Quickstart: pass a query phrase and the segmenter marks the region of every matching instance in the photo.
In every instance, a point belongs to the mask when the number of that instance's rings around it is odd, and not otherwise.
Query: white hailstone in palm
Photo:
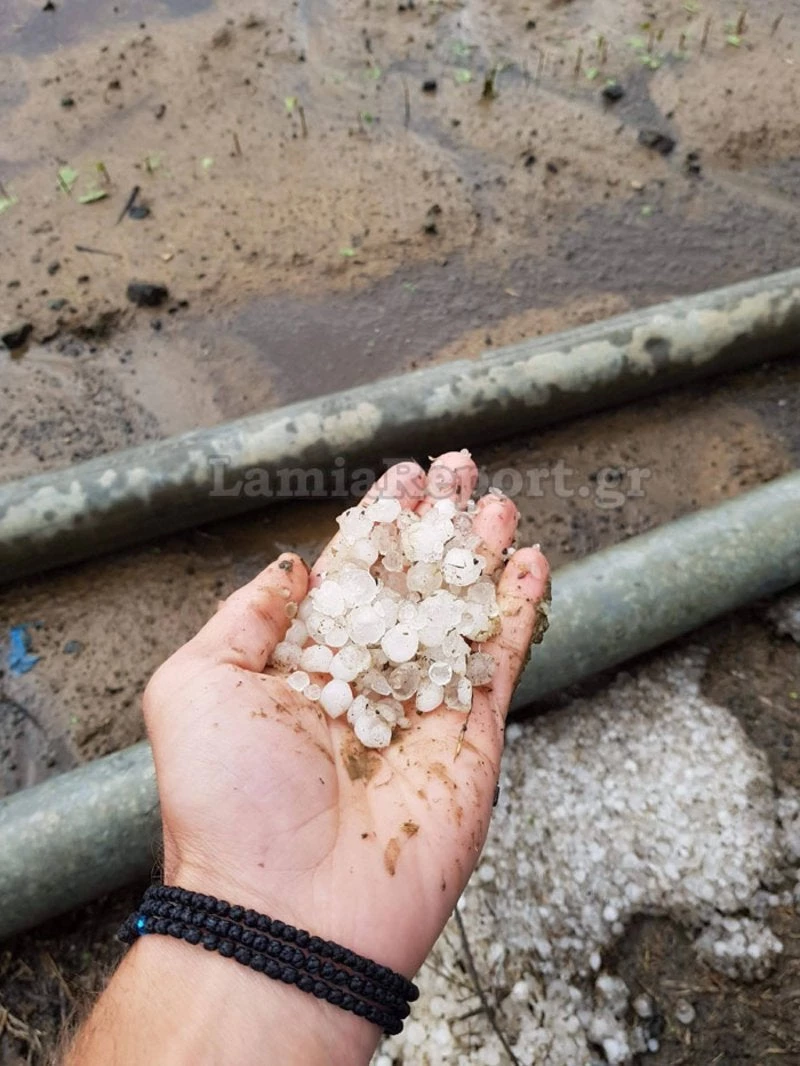
[[[304,671],[294,671],[287,676],[287,684],[293,689],[298,692],[302,692],[309,685],[310,681],[309,675]]]
[[[368,698],[362,694],[355,696],[347,711],[347,721],[353,727],[358,719],[374,712],[373,706]]]
[[[434,504],[432,511],[438,516],[448,519],[451,519],[459,512],[455,503],[450,497],[445,497]]]
[[[399,535],[397,529],[394,525],[385,525],[381,524],[376,526],[370,536],[370,539],[382,556],[399,545]]]
[[[399,623],[386,632],[381,641],[381,646],[390,662],[397,664],[408,662],[416,655],[419,645],[419,637],[416,629],[406,623]]]
[[[471,602],[482,604],[488,608],[496,605],[496,587],[489,577],[483,577],[468,588],[466,594],[466,599]]]
[[[329,623],[325,630],[325,643],[332,648],[341,648],[349,641],[349,632],[344,620],[336,619],[329,619]]]
[[[287,643],[295,644],[302,648],[308,638],[308,631],[304,622],[296,618],[290,625],[284,638]]]
[[[335,654],[328,669],[333,677],[349,682],[354,681],[360,673],[371,668],[371,657],[368,649],[362,646],[353,644],[348,644]]]
[[[369,669],[363,676],[361,680],[365,689],[369,689],[377,695],[382,696],[391,696],[392,690],[386,677],[377,669]]]
[[[416,692],[421,676],[419,666],[409,662],[398,666],[388,674],[387,679],[393,693],[397,699],[403,701],[410,698]]]
[[[379,670],[388,664],[388,658],[381,647],[377,647],[369,648],[373,667],[373,668]]]
[[[457,683],[457,698],[459,703],[468,710],[471,708],[473,696],[473,689],[472,682],[465,676],[461,676]]]
[[[312,644],[303,650],[300,659],[300,666],[306,670],[315,673],[323,673],[329,671],[334,652],[330,648],[324,645],[316,644]]]
[[[431,682],[438,686],[445,686],[451,681],[453,674],[452,666],[446,662],[436,662],[432,662],[428,670],[428,676]]]
[[[369,604],[352,609],[347,618],[347,628],[353,643],[361,645],[378,644],[386,631],[387,626],[383,616],[374,605]]]
[[[478,642],[486,641],[499,630],[499,618],[490,618],[488,609],[481,604],[465,603],[464,612],[457,628],[459,633],[467,639]]]
[[[365,509],[361,507],[354,507],[347,510],[337,518],[342,538],[346,543],[351,544],[358,540],[369,537],[374,522],[367,514]]]
[[[444,701],[449,708],[460,711],[466,712],[470,710],[471,702],[468,705],[463,702],[459,691],[460,681],[465,679],[454,673],[454,676],[450,683],[444,688]]]
[[[480,576],[485,566],[485,560],[465,548],[451,548],[444,557],[442,568],[444,579],[448,584],[457,587],[465,587],[475,583]]]
[[[402,552],[396,548],[392,548],[383,555],[383,565],[386,570],[391,573],[401,573],[404,568],[404,560]]]
[[[376,500],[366,508],[366,514],[369,520],[376,523],[391,523],[396,521],[402,510],[399,500],[393,497],[386,496]]]
[[[360,563],[370,566],[377,561],[379,554],[378,548],[371,539],[363,538],[357,541],[352,545],[349,553],[350,557]]]
[[[417,622],[419,617],[417,606],[412,602],[407,600],[400,603],[397,610],[397,621],[413,628],[418,628]]]
[[[441,645],[441,654],[445,661],[449,662],[455,671],[462,673],[465,667],[465,661],[470,649],[466,641],[455,631],[450,631],[445,637]]]
[[[481,652],[475,652],[469,656],[467,663],[466,676],[472,683],[476,687],[487,685],[492,679],[495,673],[496,665],[494,658],[487,653]]]
[[[375,710],[383,719],[391,725],[397,725],[404,716],[404,712],[402,704],[398,701],[394,699],[383,699],[378,701],[374,704]]]
[[[315,683],[309,683],[303,690],[303,695],[310,701],[315,702],[319,701],[322,690],[320,686]]]
[[[401,535],[401,544],[406,557],[410,562],[427,562],[432,563],[443,558],[446,542],[452,534],[452,524],[448,519],[442,522],[421,520],[418,524],[405,530]]]
[[[452,516],[454,532],[457,537],[462,538],[471,534],[473,526],[473,519],[471,515],[465,512],[458,512]]]
[[[334,647],[341,647],[348,641],[348,631],[343,621],[324,615],[314,613],[309,618],[307,624],[310,636],[316,641]]]
[[[330,578],[323,581],[318,588],[312,590],[310,594],[314,602],[315,609],[322,614],[333,617],[338,617],[344,614],[346,607],[344,595],[338,581]]]
[[[417,689],[415,702],[416,708],[420,713],[427,713],[432,711],[441,706],[444,698],[444,686],[435,683],[428,678],[421,681]]]
[[[398,620],[399,608],[401,601],[399,596],[388,589],[383,589],[375,601],[375,607],[379,611],[385,622],[387,629],[396,624]]]
[[[338,574],[338,582],[346,604],[348,608],[372,602],[378,592],[378,583],[368,570],[349,564]]]
[[[321,690],[319,702],[328,715],[332,718],[338,718],[347,711],[353,701],[353,694],[349,684],[339,679],[332,679]]]
[[[272,664],[283,669],[294,669],[299,665],[301,656],[301,648],[296,644],[285,641],[281,641],[276,646],[272,655],[271,660]]]
[[[406,575],[408,591],[420,593],[424,596],[429,595],[441,588],[443,579],[440,565],[435,563],[417,562],[410,567]]]
[[[373,713],[359,717],[354,724],[354,733],[364,746],[368,748],[381,749],[386,747],[390,744],[392,735],[392,726],[378,714]]]

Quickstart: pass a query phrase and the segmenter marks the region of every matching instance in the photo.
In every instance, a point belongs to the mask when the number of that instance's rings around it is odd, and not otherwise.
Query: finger
[[[479,555],[486,559],[485,572],[491,574],[504,562],[504,553],[513,543],[519,520],[519,512],[513,501],[506,496],[486,495],[478,502],[477,509],[473,522],[473,532],[481,537],[482,544],[477,549]]]
[[[414,461],[410,460],[395,465],[387,470],[374,484],[357,506],[363,508],[381,497],[396,498],[404,510],[415,510],[424,496],[426,483],[426,475],[422,467]],[[323,550],[312,569],[311,576],[311,586],[317,585],[330,567],[337,551],[342,543],[341,534],[337,533]]]
[[[433,507],[439,500],[450,499],[460,508],[464,507],[474,491],[478,478],[478,470],[469,452],[465,449],[459,452],[449,452],[433,460],[427,476],[427,487],[425,497],[417,508],[417,513],[423,515]]]
[[[494,709],[505,717],[520,673],[525,662],[537,627],[543,633],[547,618],[541,605],[549,600],[549,568],[546,560],[538,548],[524,548],[515,553],[507,564],[498,585],[497,596],[501,614],[501,629],[499,634],[481,646],[480,650],[492,655],[497,664],[489,692]]]
[[[278,642],[283,638],[290,622],[287,605],[301,601],[307,593],[308,576],[305,564],[296,554],[284,553],[252,581],[232,594],[196,637],[186,645],[185,652],[217,662],[222,662],[261,672]]]

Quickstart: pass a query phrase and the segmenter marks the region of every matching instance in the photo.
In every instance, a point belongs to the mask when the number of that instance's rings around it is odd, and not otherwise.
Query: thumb
[[[308,572],[304,562],[296,554],[284,553],[249,583],[232,594],[200,632],[182,649],[185,653],[208,660],[237,666],[251,671],[262,671],[278,642],[284,637],[290,621],[287,606],[291,603],[296,604],[305,597],[308,585]]]

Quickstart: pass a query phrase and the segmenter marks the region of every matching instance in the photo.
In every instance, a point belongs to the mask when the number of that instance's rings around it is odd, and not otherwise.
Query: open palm
[[[330,720],[320,707],[286,685],[284,676],[265,665],[288,625],[287,602],[299,602],[325,571],[337,546],[334,539],[309,575],[298,556],[283,555],[247,586],[232,595],[205,628],[158,671],[145,694],[145,713],[154,751],[162,804],[166,882],[213,894],[273,915],[344,945],[410,976],[417,971],[448,918],[476,863],[487,833],[502,751],[505,716],[548,583],[547,564],[537,549],[520,549],[505,566],[497,589],[503,624],[499,635],[481,647],[498,661],[492,685],[476,690],[470,717],[444,708],[422,716],[409,707],[410,728],[398,731],[389,749],[365,750],[344,719]],[[414,463],[390,469],[367,496],[391,492],[407,508],[423,510],[446,493],[462,504],[472,492],[478,472],[464,453],[451,453],[435,461],[428,476]],[[512,501],[490,495],[479,502],[474,528],[481,535],[490,565],[502,566],[503,551],[512,543],[518,516]]]

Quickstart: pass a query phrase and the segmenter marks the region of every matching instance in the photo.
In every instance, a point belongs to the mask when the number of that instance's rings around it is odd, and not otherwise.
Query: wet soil
[[[734,46],[728,6],[579,0],[559,5],[496,3],[395,5],[279,0],[263,18],[238,1],[219,8],[198,0],[57,3],[55,12],[14,0],[0,10],[0,203],[15,200],[0,212],[0,328],[34,325],[28,349],[0,356],[0,478],[17,477],[436,361],[477,356],[482,350],[797,263],[800,136],[797,77],[800,12],[763,0]],[[0,664],[0,790],[6,791],[141,739],[140,694],[150,672],[208,616],[217,601],[286,547],[312,558],[329,534],[339,505],[306,504],[209,527],[0,591],[0,634],[28,622],[39,663],[27,676],[11,678]],[[522,504],[521,539],[539,541],[556,566],[796,468],[800,458],[800,364],[794,359],[486,448],[475,457],[502,484],[505,470],[552,472]],[[74,997],[94,988],[115,951],[107,937],[129,901],[126,895],[11,944],[0,958],[0,1001],[23,1025],[0,1028],[0,1063],[44,1062],[23,1032],[49,1046]],[[786,671],[798,674],[797,649],[745,612],[713,629],[709,690],[743,717],[787,781],[798,777],[796,707],[785,708]],[[633,966],[661,957],[666,971],[683,965],[673,932],[646,923],[619,948]],[[679,1034],[659,1063],[716,1061],[713,1038]],[[124,295],[133,278],[165,284],[171,296],[160,309],[136,308]],[[729,983],[712,1004],[723,1027],[760,994]],[[677,138],[676,150],[663,157],[636,142],[645,125]],[[786,969],[778,1005],[788,1019],[799,978]],[[134,186],[150,215],[117,221]],[[599,90],[612,77],[627,89],[619,104],[605,104]],[[762,1045],[744,1033],[739,1061],[760,1061]],[[552,473],[559,461],[568,469],[567,492],[557,492]],[[92,188],[108,194],[94,203],[78,202]]]

